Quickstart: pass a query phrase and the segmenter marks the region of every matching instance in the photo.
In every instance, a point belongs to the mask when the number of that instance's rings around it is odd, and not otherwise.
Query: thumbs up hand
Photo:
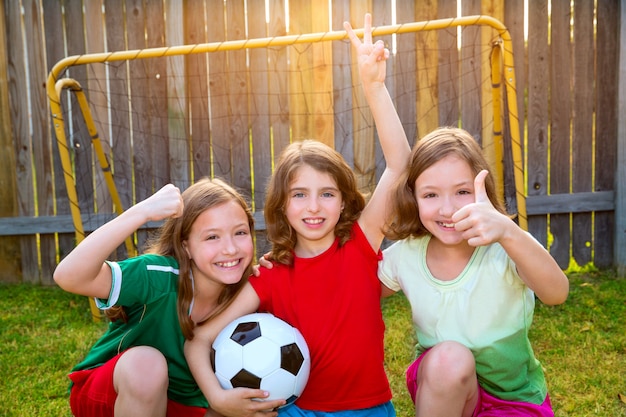
[[[487,170],[483,170],[476,175],[474,183],[475,202],[467,205],[458,210],[452,217],[456,230],[462,233],[462,237],[472,246],[482,246],[497,242],[501,239],[511,221],[507,216],[497,211],[489,199],[485,186],[485,179],[489,173]]]

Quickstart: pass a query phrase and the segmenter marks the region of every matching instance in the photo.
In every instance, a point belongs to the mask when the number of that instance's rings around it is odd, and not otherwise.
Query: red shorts
[[[541,405],[523,402],[508,401],[497,398],[489,394],[479,385],[479,395],[478,402],[472,417],[555,417],[551,405],[548,394]],[[417,371],[422,359],[428,350],[423,353],[407,368],[406,375],[406,380],[407,388],[414,403],[418,387],[417,384]]]
[[[72,372],[69,376],[73,383],[70,394],[70,405],[72,413],[75,417],[114,417],[114,407],[117,396],[113,383],[113,375],[115,367],[121,355],[120,353],[101,366],[93,369]],[[167,417],[203,417],[207,409],[200,407],[187,406],[168,399],[167,406]]]

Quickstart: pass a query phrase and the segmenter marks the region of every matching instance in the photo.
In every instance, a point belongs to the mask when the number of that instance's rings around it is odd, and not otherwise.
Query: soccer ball
[[[309,377],[310,369],[310,356],[307,344],[298,330],[282,320],[268,313],[253,313],[238,318],[225,327],[215,339],[210,353],[213,369],[221,386],[225,389],[240,387],[262,389],[269,392],[269,397],[265,400],[282,399],[288,400],[285,405],[293,403],[302,393]]]

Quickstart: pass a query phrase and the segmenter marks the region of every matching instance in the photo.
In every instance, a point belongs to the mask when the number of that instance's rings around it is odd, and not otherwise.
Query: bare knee
[[[476,383],[476,371],[474,358],[472,352],[462,344],[456,342],[449,341],[438,344],[429,351],[421,363],[418,373],[418,384],[426,383],[433,389],[440,387],[446,391],[454,387],[460,388],[468,387]]]
[[[157,349],[147,346],[139,346],[127,350],[121,357],[116,365],[114,373],[114,385],[119,396],[121,393],[130,395],[137,399],[144,399],[148,401],[156,396],[162,396],[166,395],[168,384],[169,384],[167,362],[162,353]]]

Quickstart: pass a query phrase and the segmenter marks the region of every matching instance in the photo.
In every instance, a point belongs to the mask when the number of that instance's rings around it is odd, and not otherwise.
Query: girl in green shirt
[[[169,184],[144,201],[138,203],[92,233],[61,261],[54,273],[54,279],[64,290],[95,298],[98,306],[114,317],[107,332],[95,344],[82,362],[75,366],[71,373],[70,404],[74,416],[204,416],[210,409],[190,372],[184,357],[184,342],[193,338],[194,328],[208,322],[226,308],[246,282],[254,254],[251,232],[254,225],[250,209],[240,194],[220,180],[202,179],[181,194],[178,188]],[[108,256],[145,222],[166,220],[145,254],[119,262],[106,261]],[[263,398],[266,394],[260,390],[249,390],[249,396]],[[255,402],[249,406],[267,409],[268,403]]]

